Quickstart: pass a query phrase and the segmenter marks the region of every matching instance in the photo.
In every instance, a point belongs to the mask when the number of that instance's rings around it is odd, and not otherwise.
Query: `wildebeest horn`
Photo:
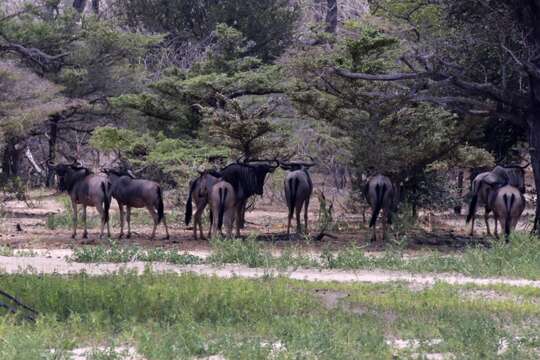
[[[130,177],[135,178],[136,178],[136,177],[133,171],[131,170],[127,170],[126,172]]]
[[[57,165],[54,161],[50,160],[48,160],[47,163],[48,166],[52,168],[55,168]]]

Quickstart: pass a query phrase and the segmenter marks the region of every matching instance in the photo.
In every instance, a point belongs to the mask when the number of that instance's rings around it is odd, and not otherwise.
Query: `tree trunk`
[[[463,193],[464,173],[464,171],[459,169],[457,179],[457,184],[458,198],[460,199],[460,203],[454,207],[454,212],[456,215],[460,215],[462,210],[461,199],[462,201]]]
[[[99,14],[99,10],[100,0],[92,0],[91,4],[92,6],[93,12],[97,15]]]
[[[73,3],[73,7],[80,13],[82,13],[84,10],[86,6],[86,0],[74,0]]]
[[[21,154],[21,150],[16,148],[17,142],[18,142],[16,138],[9,138],[6,143],[2,159],[2,172],[5,177],[13,177],[18,175],[19,171],[20,160]]]
[[[326,24],[326,31],[330,33],[335,33],[337,28],[338,18],[338,13],[337,0],[327,0]]]
[[[529,150],[531,158],[531,164],[533,169],[535,186],[536,198],[536,202],[535,217],[532,232],[538,233],[538,223],[540,219],[540,201],[539,203],[540,195],[540,152],[539,154],[540,146],[540,111],[535,117],[533,113],[528,116],[529,132]]]
[[[49,151],[48,158],[47,162],[55,162],[56,160],[57,135],[58,131],[58,123],[60,119],[60,115],[56,115],[50,118],[49,124],[50,124],[48,137]],[[47,175],[47,187],[54,187],[54,173],[49,167]]]

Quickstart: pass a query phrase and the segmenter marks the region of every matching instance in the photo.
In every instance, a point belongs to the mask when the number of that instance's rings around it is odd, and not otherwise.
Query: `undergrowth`
[[[107,246],[85,247],[76,249],[70,260],[81,262],[163,261],[178,264],[195,264],[199,263],[222,264],[242,264],[252,267],[268,267],[281,269],[292,268],[349,269],[385,269],[415,272],[446,272],[459,273],[471,276],[503,276],[533,279],[540,279],[540,241],[535,237],[518,233],[511,235],[510,244],[495,240],[489,248],[479,246],[466,248],[461,253],[445,254],[434,252],[411,258],[406,257],[402,247],[398,245],[390,247],[379,258],[366,253],[364,248],[355,244],[351,244],[338,250],[332,250],[328,247],[324,248],[319,258],[306,254],[300,246],[291,246],[280,249],[279,253],[275,254],[261,242],[251,236],[244,240],[238,239],[231,240],[213,239],[211,243],[212,254],[206,259],[181,253],[175,250],[153,249],[145,249],[135,246],[121,246],[114,242]]]
[[[104,359],[116,358],[112,348],[117,344],[129,344],[145,359],[193,359],[219,354],[228,359],[382,359],[418,357],[423,358],[429,353],[450,353],[456,358],[479,359],[491,358],[534,359],[538,348],[539,318],[538,308],[533,306],[540,298],[534,294],[523,303],[504,299],[465,299],[459,295],[465,288],[440,283],[429,289],[411,290],[404,284],[358,284],[312,283],[278,278],[261,280],[223,279],[191,275],[155,274],[147,271],[141,276],[129,273],[92,277],[83,274],[69,276],[20,274],[0,276],[3,289],[15,295],[40,313],[36,323],[29,323],[12,316],[0,316],[0,358],[4,360],[67,359],[71,349],[87,346],[105,349],[94,351],[95,358]],[[393,339],[413,339],[421,344],[417,348],[393,349],[389,342]],[[500,345],[503,340],[508,344],[503,353]],[[435,345],[429,342],[434,339],[441,339]]]

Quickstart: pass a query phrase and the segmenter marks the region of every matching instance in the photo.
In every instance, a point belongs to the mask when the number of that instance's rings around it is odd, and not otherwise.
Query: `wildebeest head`
[[[273,173],[276,168],[279,167],[279,162],[274,160],[268,163],[264,162],[252,162],[243,165],[250,167],[253,171],[256,177],[255,194],[259,195],[263,195],[263,190],[265,179],[268,173]]]
[[[89,169],[85,167],[79,161],[75,161],[70,164],[63,163],[61,164],[57,164],[50,162],[48,164],[51,169],[55,171],[59,178],[59,191],[65,191],[70,192],[73,188],[76,183],[92,173]]]
[[[248,162],[239,162],[229,165],[220,171],[223,179],[233,185],[235,191],[240,199],[245,199],[253,194],[262,195],[263,193],[264,182],[267,174],[272,172],[279,166],[279,162],[276,160],[252,160]]]
[[[495,188],[498,188],[506,185],[510,185],[515,187],[519,189],[522,193],[525,192],[524,177],[524,167],[518,166],[503,166],[497,165],[489,174],[483,178],[484,182]]]

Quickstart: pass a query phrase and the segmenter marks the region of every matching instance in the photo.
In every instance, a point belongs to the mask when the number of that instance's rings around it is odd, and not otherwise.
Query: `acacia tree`
[[[64,97],[60,96],[61,87],[41,78],[14,61],[0,60],[0,148],[2,152],[2,177],[17,176],[20,159],[23,151],[27,147],[19,140],[26,138],[31,131],[39,124],[45,121],[50,115],[65,110],[69,105]],[[42,171],[38,165],[33,164],[37,171]],[[28,156],[33,156],[27,152]]]
[[[121,118],[109,105],[108,97],[118,95],[127,91],[135,91],[144,79],[144,70],[139,64],[149,46],[160,41],[160,37],[137,34],[122,31],[111,22],[102,20],[92,15],[82,17],[70,7],[58,8],[58,3],[54,1],[47,1],[41,4],[28,4],[23,10],[0,16],[0,57],[16,57],[41,77],[61,86],[61,94],[71,101],[69,106],[44,118],[39,126],[34,127],[29,135],[48,142],[48,158],[42,161],[54,161],[56,154],[60,149],[58,142],[63,141],[79,155],[78,149],[86,142],[96,124],[117,121]],[[51,13],[50,6],[56,6],[56,10]],[[75,11],[81,3],[75,2]],[[52,180],[51,171],[48,178]],[[25,137],[17,140],[24,141]]]
[[[337,75],[356,81],[368,81],[378,83],[395,83],[405,87],[401,94],[412,101],[427,101],[459,112],[485,116],[503,117],[528,127],[529,148],[535,179],[537,198],[540,193],[540,138],[540,0],[501,1],[495,0],[464,0],[448,2],[433,0],[411,0],[405,1],[383,0],[372,0],[372,12],[385,17],[399,25],[400,37],[408,44],[400,59],[400,67],[391,71],[367,72],[341,66],[334,67]],[[535,222],[533,231],[537,231],[540,217],[540,204],[537,200]]]
[[[324,45],[300,51],[288,64],[289,73],[297,80],[289,94],[304,114],[328,122],[350,137],[354,156],[353,165],[358,175],[379,172],[386,173],[399,182],[404,181],[412,193],[420,189],[421,181],[437,177],[426,177],[425,173],[430,172],[433,164],[456,156],[463,144],[472,139],[480,123],[474,110],[469,108],[446,110],[426,96],[411,97],[411,93],[417,90],[412,77],[401,82],[389,81],[371,81],[381,73],[393,73],[401,66],[396,63],[401,47],[397,38],[389,36],[369,25],[351,24],[348,34],[332,44],[333,50],[330,56]],[[355,79],[354,74],[364,74],[366,79]]]

